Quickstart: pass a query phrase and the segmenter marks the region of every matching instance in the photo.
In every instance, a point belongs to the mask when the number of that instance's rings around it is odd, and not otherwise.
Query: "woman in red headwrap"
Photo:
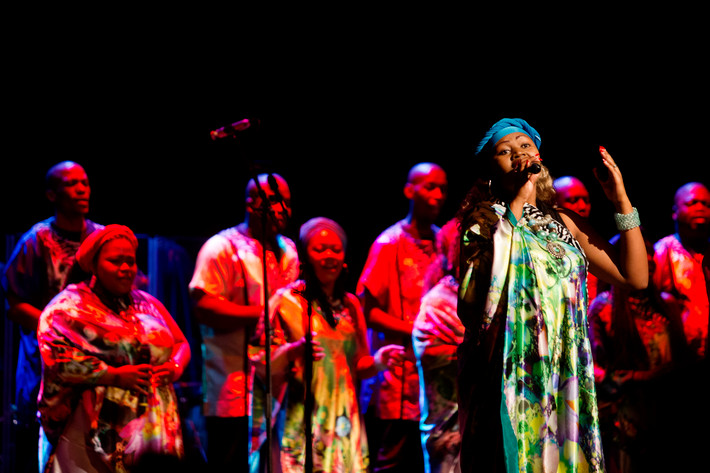
[[[93,274],[90,281],[70,285],[49,303],[40,317],[38,336],[43,365],[39,407],[43,432],[41,450],[45,450],[44,438],[50,443],[52,453],[44,471],[63,472],[128,472],[146,453],[182,457],[183,449],[177,398],[171,383],[179,378],[190,357],[190,348],[183,334],[163,305],[152,296],[135,288],[137,239],[130,229],[121,225],[109,225],[87,237],[78,250],[76,258],[82,269]]]

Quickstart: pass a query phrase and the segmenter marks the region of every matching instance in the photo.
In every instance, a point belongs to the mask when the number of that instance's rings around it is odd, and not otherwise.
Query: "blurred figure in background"
[[[371,357],[365,320],[359,300],[354,294],[346,292],[344,270],[347,242],[346,234],[340,225],[328,218],[316,217],[301,225],[299,240],[299,253],[302,264],[301,279],[278,291],[271,301],[274,332],[273,376],[276,393],[285,395],[285,420],[280,445],[280,466],[283,472],[294,473],[309,471],[366,473],[369,466],[367,440],[358,401],[359,380],[371,377],[390,364],[401,364],[404,355],[402,345],[389,345],[381,348]],[[307,329],[312,331],[313,357],[309,360],[304,358]],[[310,373],[312,405],[305,403],[306,377]],[[306,445],[305,427],[311,425],[311,445]],[[311,468],[304,468],[307,448],[311,451]]]
[[[448,182],[446,173],[439,165],[432,163],[419,163],[410,169],[404,189],[404,195],[410,202],[407,216],[382,232],[371,246],[355,292],[362,301],[367,324],[372,333],[371,349],[376,350],[387,344],[402,344],[406,349],[406,358],[402,364],[389,366],[385,372],[363,384],[362,406],[367,412],[367,433],[371,446],[373,471],[378,472],[404,471],[418,473],[424,469],[419,426],[419,378],[412,346],[412,328],[419,311],[423,288],[424,277],[436,256],[434,242],[439,229],[435,224],[447,196]]]
[[[688,344],[698,359],[705,356],[708,327],[709,304],[702,267],[703,255],[710,245],[710,192],[706,186],[698,182],[690,182],[680,187],[675,193],[672,216],[677,232],[662,238],[654,244],[656,270],[654,276],[654,284],[666,302],[680,311]]]
[[[161,303],[151,295],[135,288],[137,239],[129,228],[121,225],[109,225],[85,238],[76,255],[76,260],[85,272],[92,275],[90,280],[70,285],[56,296],[40,315],[38,338],[43,363],[39,408],[43,430],[53,450],[47,471],[56,472],[123,472],[131,470],[146,453],[181,458],[184,452],[177,397],[172,384],[179,378],[190,359],[190,347],[181,330]]]
[[[15,447],[17,471],[37,472],[38,458],[39,423],[36,415],[41,373],[41,361],[37,338],[37,328],[40,315],[45,306],[68,284],[71,273],[76,270],[75,255],[80,245],[89,235],[104,227],[87,219],[91,194],[89,179],[83,167],[73,161],[65,161],[52,166],[47,172],[45,182],[45,195],[54,208],[54,215],[36,224],[19,239],[4,269],[2,281],[8,304],[7,316],[21,327],[15,391]]]
[[[574,176],[564,176],[554,180],[553,184],[557,197],[557,207],[569,209],[582,217],[588,220],[591,210],[591,205],[589,193],[583,182]],[[589,271],[587,277],[588,299],[590,303],[596,297],[598,288],[598,279]]]
[[[298,258],[295,243],[283,234],[291,215],[290,203],[291,195],[286,179],[276,174],[261,174],[247,183],[245,199],[246,209],[244,221],[211,237],[200,249],[189,289],[195,303],[195,314],[200,324],[203,347],[204,409],[207,438],[207,459],[210,469],[225,471],[249,471],[250,438],[249,417],[253,401],[262,391],[255,386],[251,386],[248,347],[249,340],[264,310],[264,284],[263,269],[265,263],[267,272],[268,297],[295,280],[298,275]],[[274,218],[269,217],[263,226],[263,211],[268,211]],[[262,244],[266,246],[266,261],[264,261]],[[265,193],[266,203],[262,198],[259,188]],[[251,464],[258,462],[258,452]]]
[[[437,237],[437,263],[432,266],[426,281],[432,281],[433,285],[425,283],[425,294],[422,298],[420,311],[413,328],[413,345],[420,377],[421,439],[425,462],[425,473],[460,473],[459,455],[460,440],[458,410],[457,365],[457,347],[463,341],[464,329],[457,315],[459,252],[459,231],[457,219],[452,219],[443,226]]]
[[[662,464],[669,472],[677,461],[678,452],[671,452],[668,448],[669,419],[676,414],[674,404],[667,401],[673,394],[667,386],[677,386],[675,375],[687,360],[688,351],[679,310],[671,308],[661,299],[651,282],[645,290],[635,290],[614,286],[600,293],[591,303],[588,316],[598,396],[599,414],[606,466],[608,473],[622,472],[626,473],[656,471]],[[650,277],[654,271],[652,241],[646,240]],[[618,246],[618,235],[611,241]]]

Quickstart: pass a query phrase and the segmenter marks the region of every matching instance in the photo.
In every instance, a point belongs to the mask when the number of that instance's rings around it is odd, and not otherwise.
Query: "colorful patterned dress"
[[[183,447],[177,397],[171,384],[154,386],[147,397],[118,387],[95,384],[109,366],[149,363],[156,366],[170,361],[175,341],[166,319],[170,316],[159,301],[143,291],[133,290],[130,294],[130,304],[119,312],[110,309],[86,283],[69,286],[54,298],[41,314],[37,336],[43,363],[43,374],[39,406],[43,429],[55,447],[56,457],[51,471],[95,471],[88,466],[104,464],[97,471],[128,471],[146,452],[182,457]]]
[[[600,437],[591,352],[587,326],[586,259],[577,242],[562,224],[527,203],[519,222],[506,206],[492,202],[480,202],[465,225],[462,241],[462,280],[459,293],[458,314],[466,329],[464,341],[459,348],[459,380],[462,439],[461,459],[463,471],[553,472],[582,471],[604,471],[604,464]]]
[[[314,401],[312,419],[314,472],[349,472],[356,473],[368,471],[368,448],[357,397],[356,365],[359,359],[369,354],[364,318],[357,298],[351,294],[346,294],[347,301],[338,301],[333,304],[333,314],[336,324],[334,328],[326,321],[317,302],[312,302],[312,328],[325,353],[324,358],[313,364],[312,394]],[[293,363],[285,400],[285,423],[281,444],[281,465],[283,472],[303,472],[304,458],[304,406],[303,363],[299,361]],[[303,289],[302,281],[297,282],[279,291],[272,299],[271,305],[275,335],[273,341],[276,346],[301,340],[307,329],[307,301],[294,290]]]

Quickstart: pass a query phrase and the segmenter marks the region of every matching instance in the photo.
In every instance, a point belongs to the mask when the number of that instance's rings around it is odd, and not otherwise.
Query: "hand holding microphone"
[[[530,164],[526,167],[523,167],[526,161],[525,161],[520,157],[518,162],[514,164],[514,170],[520,172],[525,172],[528,174],[538,174],[542,171],[542,167],[540,163],[541,159],[538,154],[536,157],[539,160],[535,161],[527,161]]]

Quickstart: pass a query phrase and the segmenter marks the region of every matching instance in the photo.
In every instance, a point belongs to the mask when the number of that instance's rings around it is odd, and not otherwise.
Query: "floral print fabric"
[[[325,319],[317,302],[313,302],[311,328],[325,353],[324,358],[313,363],[312,394],[314,400],[312,417],[313,441],[312,445],[314,472],[365,472],[368,467],[368,448],[357,397],[356,365],[359,358],[369,355],[363,316],[358,300],[351,294],[347,294],[348,303],[343,301],[332,304],[336,326],[332,327]],[[285,422],[281,444],[281,467],[284,472],[303,472],[304,458],[304,405],[303,362],[299,360],[293,363],[285,400]],[[301,340],[307,328],[307,303],[294,289],[302,288],[302,283],[298,282],[282,290],[272,299],[274,336],[273,343],[277,346]]]
[[[459,316],[466,327],[465,341],[459,350],[459,358],[466,358],[459,378],[465,381],[462,395],[475,399],[483,389],[495,394],[497,382],[501,391],[499,415],[476,412],[475,406],[464,404],[470,412],[462,412],[462,429],[471,434],[465,436],[461,454],[478,440],[488,441],[490,423],[502,422],[503,451],[505,470],[525,472],[604,471],[604,466],[598,421],[591,350],[587,332],[586,260],[577,243],[559,222],[544,217],[538,209],[526,204],[520,221],[501,203],[481,202],[474,211],[462,238],[462,281],[459,296]]]
[[[95,384],[109,366],[147,363],[158,365],[170,361],[175,340],[165,320],[169,315],[161,303],[147,293],[137,290],[131,292],[132,304],[124,311],[117,313],[109,309],[85,283],[69,286],[52,300],[42,314],[38,331],[39,345],[43,361],[43,376],[39,407],[44,430],[51,442],[56,445],[75,409],[83,409],[83,417],[89,419],[90,429],[84,434],[85,446],[90,455],[95,455],[113,471],[123,471],[138,460],[141,454],[149,452],[182,456],[183,448],[177,399],[172,384],[154,386],[147,397],[113,386],[100,386]]]

